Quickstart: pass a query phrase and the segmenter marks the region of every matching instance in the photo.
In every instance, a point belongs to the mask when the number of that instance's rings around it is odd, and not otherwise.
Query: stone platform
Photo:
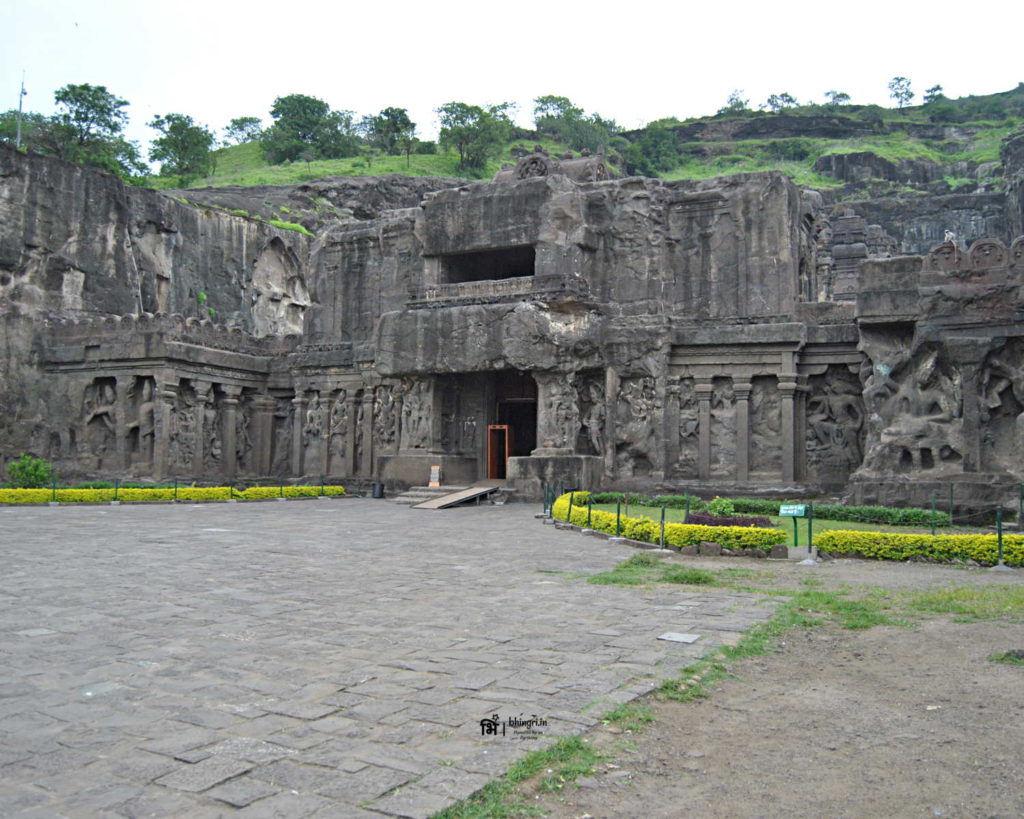
[[[658,682],[771,615],[778,600],[733,593],[687,593],[669,588],[645,590],[589,585],[582,576],[606,570],[631,553],[622,547],[540,525],[529,505],[464,507],[428,516],[385,501],[346,499],[237,504],[0,508],[0,540],[5,577],[0,599],[0,814],[14,815],[131,816],[426,816],[477,790],[527,750],[588,728],[608,708],[652,689]],[[507,720],[535,715],[547,721],[532,739],[515,734]],[[497,715],[507,733],[483,737],[481,720]],[[666,632],[700,635],[693,645],[656,639]]]

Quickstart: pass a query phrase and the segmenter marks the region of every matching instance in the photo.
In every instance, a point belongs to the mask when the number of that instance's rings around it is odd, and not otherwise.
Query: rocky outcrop
[[[1024,130],[1018,130],[1003,142],[1000,153],[1006,187],[1006,208],[1007,220],[1011,235],[1024,235]]]
[[[466,184],[466,180],[456,178],[414,177],[393,174],[381,176],[349,177],[330,177],[296,185],[278,186],[227,187],[163,191],[166,195],[266,221],[275,220],[298,224],[317,235],[328,223],[373,220],[388,210],[416,207],[427,193]]]

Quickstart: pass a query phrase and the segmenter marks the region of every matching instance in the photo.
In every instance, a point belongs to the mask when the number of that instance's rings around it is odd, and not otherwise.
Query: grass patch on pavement
[[[434,815],[434,819],[504,819],[508,817],[538,816],[543,815],[539,809],[523,801],[519,788],[534,780],[537,788],[542,791],[558,791],[579,777],[592,773],[595,765],[604,758],[584,737],[566,737],[559,740],[547,749],[530,752],[515,764],[501,777],[468,798]]]
[[[1024,667],[1024,650],[1012,650],[991,655],[988,659],[993,662],[1011,665]]]
[[[654,722],[653,710],[648,706],[635,703],[625,703],[617,706],[603,715],[602,723],[606,725],[612,724],[626,731],[637,732]]]
[[[919,612],[954,615],[954,619],[958,622],[1007,618],[1013,621],[1024,619],[1024,586],[996,585],[953,587],[906,593],[905,597],[908,608]]]

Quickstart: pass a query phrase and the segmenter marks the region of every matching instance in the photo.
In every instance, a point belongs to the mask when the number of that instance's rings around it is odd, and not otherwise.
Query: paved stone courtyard
[[[346,499],[236,504],[0,508],[0,541],[4,566],[0,600],[0,815],[7,816],[181,816],[336,817],[427,816],[478,789],[526,751],[554,738],[582,731],[613,705],[632,698],[772,613],[775,602],[751,595],[589,586],[582,577],[608,569],[631,553],[624,547],[540,524],[534,505],[482,506],[436,512],[413,510],[384,501]],[[545,719],[536,739],[515,731],[510,718]],[[666,631],[701,635],[692,645],[656,639]],[[496,715],[505,735],[482,736],[481,720]]]

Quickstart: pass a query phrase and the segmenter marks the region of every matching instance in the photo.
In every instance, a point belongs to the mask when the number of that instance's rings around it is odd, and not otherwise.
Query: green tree
[[[406,109],[402,108],[389,107],[384,109],[377,115],[364,117],[363,129],[370,144],[389,155],[394,155],[400,152],[404,152],[404,147],[415,137],[416,125],[410,118]]]
[[[718,110],[717,115],[740,115],[749,112],[749,100],[743,98],[741,89],[736,89],[730,93],[724,106]]]
[[[925,104],[945,99],[942,86],[937,84],[924,92],[923,100]]]
[[[797,100],[787,92],[770,95],[765,105],[773,112],[779,112],[787,108],[794,107],[797,105]]]
[[[833,90],[825,91],[825,96],[827,100],[826,107],[833,109],[835,109],[842,105],[848,104],[851,99],[850,95],[844,92]]]
[[[566,97],[554,95],[546,95],[534,99],[534,123],[539,132],[567,145],[570,149],[598,151],[612,144],[619,129],[614,120],[606,120],[596,113],[586,115],[582,108],[575,105]]]
[[[513,124],[509,116],[515,104],[507,102],[496,105],[482,107],[459,102],[449,102],[436,109],[440,122],[439,141],[445,149],[453,148],[459,153],[459,168],[479,172],[485,167],[488,159],[496,155],[511,137]]]
[[[129,178],[144,173],[146,169],[140,159],[138,145],[123,138],[123,130],[128,121],[127,113],[123,109],[130,105],[127,101],[112,94],[103,86],[69,84],[54,92],[58,110],[34,136],[41,152],[70,161],[86,164],[106,170],[123,178]]]
[[[232,119],[224,130],[226,144],[242,144],[258,140],[262,132],[262,121],[256,117],[247,116]]]
[[[630,144],[626,150],[626,163],[629,173],[646,176],[655,177],[679,164],[679,155],[678,144],[675,132],[668,128],[657,125],[648,125],[637,140]]]
[[[915,95],[911,88],[911,81],[907,78],[898,76],[891,79],[888,85],[890,96],[897,102],[897,107],[901,110],[911,103]]]
[[[355,156],[359,153],[360,142],[351,111],[332,111],[327,103],[317,98],[300,94],[293,94],[275,99],[271,114],[276,122],[261,135],[260,144],[269,163],[275,164],[299,159],[305,150],[311,148],[316,152],[318,158],[331,158]]]
[[[195,123],[190,116],[174,113],[155,117],[148,125],[163,134],[153,141],[149,154],[151,161],[161,162],[160,176],[178,176],[183,187],[196,178],[211,175],[215,167],[215,161],[212,151],[215,140],[214,134],[203,126]]]

